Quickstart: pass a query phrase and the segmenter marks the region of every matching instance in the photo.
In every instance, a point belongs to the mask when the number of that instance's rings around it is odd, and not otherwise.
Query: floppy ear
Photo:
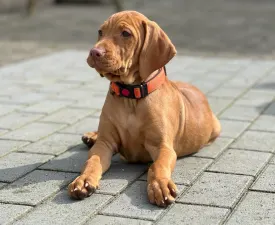
[[[176,54],[176,50],[174,46],[171,41],[162,29],[154,22],[149,20],[147,21],[143,21],[142,23],[144,30],[144,41],[139,60],[139,68],[140,76],[145,79],[153,72],[158,69],[166,65]]]

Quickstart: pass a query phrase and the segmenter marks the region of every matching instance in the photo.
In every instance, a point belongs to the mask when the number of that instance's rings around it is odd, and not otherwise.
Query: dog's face
[[[161,30],[157,24],[151,21],[141,14],[134,11],[125,11],[112,15],[109,19],[103,23],[98,32],[98,41],[90,52],[87,61],[90,66],[94,68],[103,76],[112,81],[122,82],[128,84],[145,80],[152,72],[164,66],[176,53],[175,48],[165,33]]]

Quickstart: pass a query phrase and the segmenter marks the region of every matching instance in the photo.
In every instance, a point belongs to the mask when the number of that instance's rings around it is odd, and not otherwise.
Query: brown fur
[[[98,133],[88,133],[84,136],[83,143],[94,143],[80,176],[69,185],[69,193],[73,198],[81,199],[92,194],[99,184],[102,174],[109,168],[113,153],[117,152],[130,162],[153,162],[148,171],[148,197],[150,202],[159,206],[166,206],[174,201],[177,193],[177,187],[171,179],[171,174],[175,166],[176,158],[194,153],[207,144],[214,141],[220,132],[220,123],[210,109],[208,102],[203,93],[193,86],[182,82],[173,82],[166,79],[165,83],[157,90],[151,93],[145,98],[138,100],[121,97],[108,93],[100,118]],[[136,84],[146,80],[154,71],[168,63],[176,53],[175,48],[167,36],[156,23],[149,20],[141,14],[133,11],[125,11],[112,15],[101,27],[103,35],[99,39],[95,47],[105,49],[105,55],[99,59],[89,56],[87,60],[88,64],[93,67],[103,76],[112,81],[117,81],[129,84]],[[124,38],[120,33],[124,30],[128,31],[133,35]]]

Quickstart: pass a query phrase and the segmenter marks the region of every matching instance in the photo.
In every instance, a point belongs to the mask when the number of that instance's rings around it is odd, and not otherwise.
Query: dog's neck
[[[138,84],[133,84],[129,85],[118,82],[111,82],[110,85],[110,92],[111,94],[115,94],[118,96],[133,99],[139,99],[143,98],[147,96],[151,93],[156,90],[165,82],[166,78],[166,72],[165,67],[155,71],[146,78],[146,80]]]

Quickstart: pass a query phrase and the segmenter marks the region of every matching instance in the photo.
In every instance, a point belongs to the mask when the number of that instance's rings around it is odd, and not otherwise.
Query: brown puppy
[[[97,70],[101,75],[112,81],[125,85],[141,84],[150,80],[158,80],[154,83],[157,88],[143,98],[138,93],[135,99],[118,96],[114,87],[116,93],[108,92],[101,114],[98,131],[85,134],[83,140],[88,146],[94,144],[90,150],[88,159],[85,164],[81,174],[69,186],[69,193],[73,198],[82,199],[92,194],[98,186],[102,175],[110,166],[112,155],[116,152],[120,153],[128,162],[153,162],[148,171],[148,196],[151,203],[160,206],[165,206],[172,203],[175,199],[177,191],[176,185],[171,179],[171,174],[175,166],[177,157],[188,155],[196,152],[205,145],[214,141],[220,132],[220,123],[212,112],[205,96],[196,88],[186,83],[169,81],[165,76],[161,75],[163,70],[157,71],[173,58],[176,53],[175,47],[161,28],[141,14],[133,11],[124,11],[113,15],[102,25],[99,31],[99,40],[91,51],[87,61],[89,65]],[[126,90],[125,95],[129,95]]]

